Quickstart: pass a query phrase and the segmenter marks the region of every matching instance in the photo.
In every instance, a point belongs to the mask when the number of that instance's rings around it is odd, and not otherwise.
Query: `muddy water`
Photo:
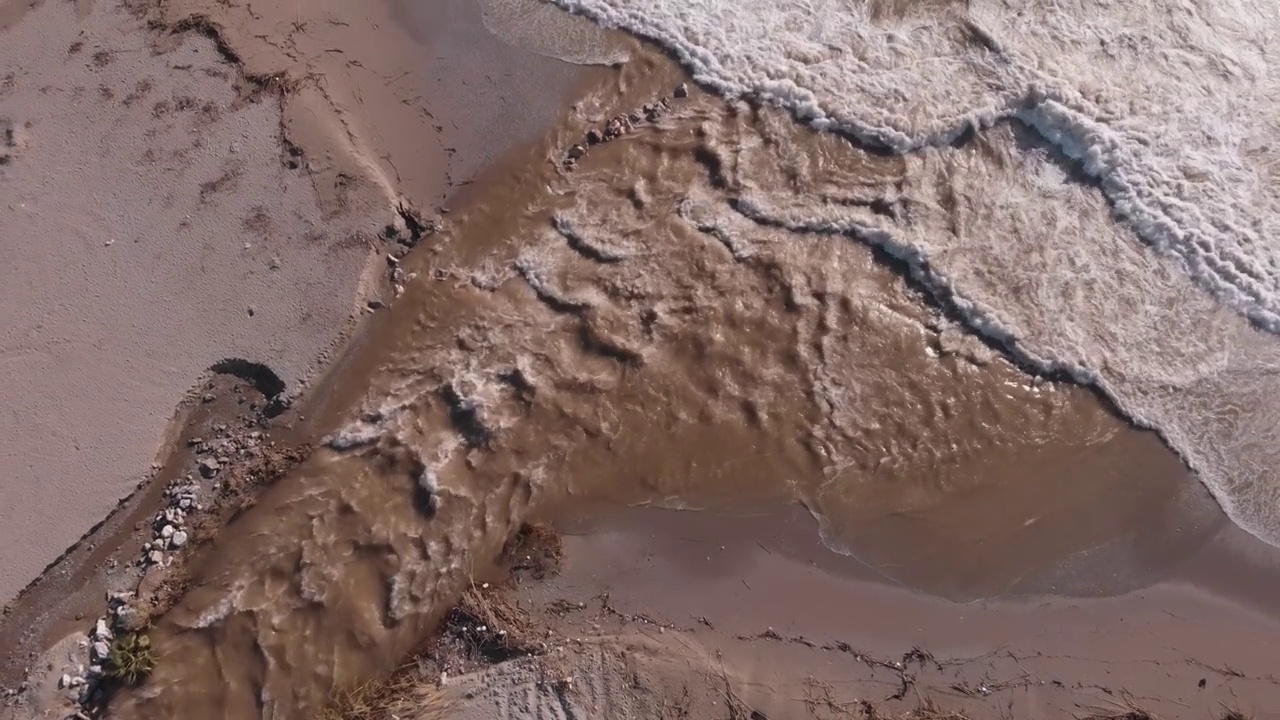
[[[819,518],[828,546],[860,557],[884,574],[957,599],[1048,588],[1091,593],[1134,582],[1178,560],[1216,528],[1210,504],[1153,436],[1130,429],[1085,389],[1025,374],[966,332],[890,262],[850,236],[790,231],[755,219],[738,199],[746,191],[801,195],[895,219],[913,188],[903,158],[869,155],[836,136],[813,136],[778,114],[696,93],[616,141],[591,147],[571,173],[559,169],[568,147],[613,115],[669,95],[681,74],[668,61],[637,51],[636,59],[582,101],[544,143],[507,165],[405,265],[414,280],[320,389],[315,405],[333,442],[236,519],[195,569],[194,589],[153,630],[163,660],[145,688],[116,702],[115,717],[307,718],[332,690],[388,670],[420,642],[461,587],[491,559],[520,522],[611,501],[700,508],[774,500],[800,501]],[[1097,564],[1141,570],[1099,585]]]

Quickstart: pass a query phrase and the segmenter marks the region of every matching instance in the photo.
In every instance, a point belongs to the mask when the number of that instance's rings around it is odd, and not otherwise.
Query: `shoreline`
[[[842,706],[870,699],[877,712],[906,713],[932,699],[938,708],[974,717],[1079,717],[1091,713],[1146,712],[1152,717],[1211,717],[1233,710],[1261,718],[1280,703],[1280,684],[1270,660],[1280,648],[1280,614],[1270,602],[1280,581],[1273,551],[1267,589],[1243,598],[1214,583],[1214,567],[1242,559],[1239,543],[1256,552],[1233,528],[1182,569],[1150,587],[1104,598],[1037,597],[956,603],[882,581],[850,558],[834,555],[819,543],[812,519],[795,507],[750,515],[634,508],[566,527],[560,574],[546,580],[517,583],[512,600],[532,614],[532,622],[552,628],[554,646],[597,642],[605,645],[639,634],[661,641],[664,655],[692,668],[712,657],[723,658],[730,677],[742,678],[741,696],[767,717],[827,717],[801,713],[807,687],[836,687]],[[486,672],[500,691],[462,702],[461,718],[484,717],[486,706],[531,689],[514,665]],[[670,688],[645,688],[674,700],[686,678],[672,676]],[[569,668],[587,675],[594,671],[580,660],[566,659]],[[713,717],[712,707],[701,707],[687,717]],[[840,648],[853,648],[860,659],[848,658]]]

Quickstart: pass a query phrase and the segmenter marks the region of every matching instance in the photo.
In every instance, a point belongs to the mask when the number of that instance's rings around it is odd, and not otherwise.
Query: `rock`
[[[167,539],[171,538],[174,534],[176,530],[173,525],[166,524],[160,531],[160,537],[163,539]]]
[[[205,393],[202,397],[202,402],[206,403],[210,403],[216,400],[216,395],[213,393]]]
[[[91,647],[91,658],[98,660],[106,660],[110,655],[110,647],[108,643],[104,641],[95,641]]]
[[[71,682],[71,675],[63,673],[61,676],[58,683],[58,689],[64,689],[70,686]]]
[[[164,559],[164,555],[162,551],[158,550],[154,550],[149,553],[148,557],[149,561],[153,564],[159,564],[163,563]]]
[[[123,632],[135,632],[143,628],[147,623],[149,619],[147,614],[135,606],[130,605],[126,605],[119,608],[116,615],[116,627]]]
[[[212,458],[202,458],[199,463],[199,470],[201,475],[206,478],[211,478],[216,475],[220,468],[218,461]]]
[[[192,503],[192,498],[184,497],[179,500],[178,505],[180,509],[187,509],[191,507]]]
[[[592,128],[586,135],[586,142],[590,145],[598,144],[603,141],[603,137],[600,131]]]
[[[634,111],[629,114],[628,119],[633,126],[642,122],[643,118],[640,113]]]
[[[188,532],[181,530],[177,530],[169,540],[170,546],[173,548],[179,548],[185,545],[188,540]]]
[[[85,677],[75,676],[69,678],[67,687],[79,687],[85,684]]]
[[[582,145],[575,144],[568,150],[568,157],[571,159],[576,160],[582,157],[586,151]]]
[[[111,640],[113,635],[108,626],[106,618],[99,618],[96,623],[94,631],[94,640]]]
[[[673,93],[674,97],[679,98],[683,98],[688,97],[689,91],[687,83],[680,83],[675,89]]]

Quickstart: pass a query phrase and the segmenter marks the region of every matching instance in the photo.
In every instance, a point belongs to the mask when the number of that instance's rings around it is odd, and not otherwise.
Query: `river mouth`
[[[907,178],[901,158],[872,155],[837,136],[814,134],[775,110],[676,89],[688,81],[671,60],[644,48],[591,91],[542,143],[514,155],[413,253],[401,260],[406,290],[362,335],[315,392],[306,411],[323,447],[231,523],[192,567],[192,588],[151,632],[164,658],[145,687],[116,698],[117,717],[305,717],[324,705],[333,692],[395,668],[436,627],[463,588],[485,572],[511,535],[530,520],[579,515],[606,504],[709,508],[755,503],[802,503],[817,518],[827,546],[856,557],[884,578],[956,600],[1051,593],[1110,594],[1150,584],[1195,552],[1222,525],[1221,513],[1153,434],[1130,427],[1092,392],[1068,382],[1029,375],[953,322],[946,308],[855,238],[786,229],[751,217],[738,203],[745,189],[778,185],[888,217]],[[606,134],[611,123],[626,129],[605,143],[586,140],[591,130]]]

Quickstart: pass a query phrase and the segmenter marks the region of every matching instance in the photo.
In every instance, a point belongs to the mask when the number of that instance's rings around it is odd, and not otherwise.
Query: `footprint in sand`
[[[22,127],[16,122],[6,117],[0,116],[0,166],[7,165],[12,163],[20,147],[22,138]]]

